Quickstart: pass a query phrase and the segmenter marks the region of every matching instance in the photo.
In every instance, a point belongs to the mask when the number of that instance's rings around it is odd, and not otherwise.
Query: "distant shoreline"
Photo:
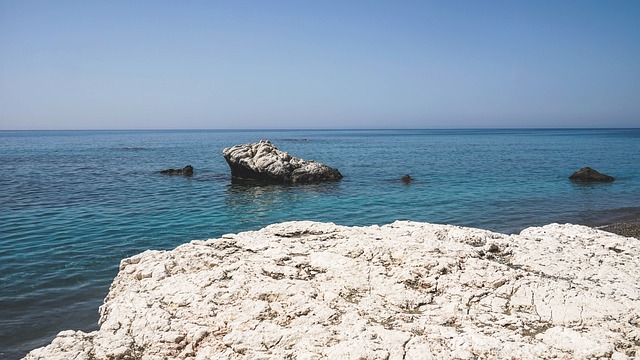
[[[628,207],[622,208],[590,212],[582,216],[582,219],[577,221],[576,220],[568,221],[570,223],[585,225],[597,229],[623,236],[636,238],[640,240],[640,207]]]
[[[619,235],[627,237],[633,237],[640,240],[640,223],[636,222],[637,223],[619,223],[603,226],[605,227],[599,227],[598,229],[613,233]]]
[[[599,224],[595,224],[595,228],[626,237],[633,237],[640,240],[640,208],[626,208],[624,209],[620,209],[621,212],[618,217],[610,219],[605,223]]]

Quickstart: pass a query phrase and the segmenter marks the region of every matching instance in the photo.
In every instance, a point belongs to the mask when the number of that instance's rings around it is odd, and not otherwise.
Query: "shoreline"
[[[580,225],[587,226],[591,228],[626,237],[634,238],[640,240],[640,207],[635,208],[623,208],[593,212],[589,212],[587,216],[582,216],[582,221],[578,221],[574,220],[575,225]],[[10,349],[8,353],[4,353],[4,355],[15,355],[19,354],[26,355],[24,350]],[[518,235],[523,229],[511,235]],[[531,227],[540,227],[533,224]],[[558,221],[558,223],[566,223],[563,221]],[[30,350],[36,349],[32,347]]]
[[[573,222],[559,221],[557,223],[562,224],[564,223],[587,226],[591,228],[626,237],[634,238],[640,240],[640,207],[634,207],[630,208],[623,208],[592,212],[588,212],[587,215],[581,214],[577,215]],[[8,353],[0,353],[0,354],[16,356],[19,354],[26,355],[24,350],[9,349]],[[506,234],[518,235],[523,229],[515,233],[503,233]],[[543,225],[533,225],[530,227],[539,227]],[[31,351],[36,348],[30,348]]]
[[[593,212],[587,215],[584,223],[580,222],[584,225],[592,227],[596,229],[605,231],[627,237],[635,238],[640,240],[640,207],[631,207],[627,208],[623,208]]]
[[[31,351],[24,359],[63,358],[149,358],[166,357],[184,359],[223,357],[236,359],[253,358],[399,358],[444,354],[464,358],[474,357],[531,359],[542,358],[635,357],[640,351],[636,340],[640,335],[640,314],[635,311],[640,303],[640,279],[634,270],[640,265],[640,242],[583,225],[556,224],[527,228],[519,234],[503,234],[476,228],[405,221],[379,226],[352,227],[307,221],[272,224],[260,230],[225,235],[216,239],[191,241],[168,251],[149,250],[121,261],[120,270],[100,311],[100,330],[88,333],[72,330],[62,331],[48,346]]]
[[[621,222],[595,227],[596,229],[606,231],[615,234],[627,237],[631,237],[640,240],[640,219],[636,219],[630,222]]]

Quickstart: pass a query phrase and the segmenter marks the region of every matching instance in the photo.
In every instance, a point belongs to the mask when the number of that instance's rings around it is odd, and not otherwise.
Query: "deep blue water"
[[[345,225],[385,224],[400,219],[480,227],[503,232],[516,232],[525,227],[555,222],[594,223],[600,212],[640,206],[640,129],[610,129],[606,130],[408,130],[336,131],[46,131],[0,132],[0,358],[15,358],[50,341],[59,331],[67,329],[93,330],[97,327],[98,310],[122,259],[148,249],[170,249],[190,240],[217,237],[225,233],[258,229],[271,223],[292,220],[329,221]],[[339,169],[345,176],[341,182],[301,186],[255,186],[231,184],[228,167],[220,153],[225,147],[269,138],[281,149],[299,157],[320,161]],[[568,181],[568,175],[586,165],[618,178],[613,184],[581,185]],[[188,163],[194,166],[193,178],[160,175],[159,169],[181,168]],[[416,180],[407,186],[397,179],[408,173]]]

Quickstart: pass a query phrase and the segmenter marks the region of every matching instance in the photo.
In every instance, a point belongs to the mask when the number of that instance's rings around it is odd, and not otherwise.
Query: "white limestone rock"
[[[523,230],[520,235],[506,235],[478,229],[400,221],[381,227],[344,227],[328,223],[290,222],[268,226],[262,230],[184,244],[171,251],[147,251],[121,262],[120,270],[100,311],[100,330],[89,333],[64,331],[48,346],[31,351],[25,359],[453,359],[580,359],[603,358],[626,359],[640,357],[640,244],[637,239],[627,238],[581,226],[556,224]]]
[[[247,144],[237,145],[223,150],[223,155],[231,170],[233,180],[252,180],[282,183],[305,183],[325,181],[335,181],[341,179],[342,175],[338,170],[318,162],[300,159],[278,149],[274,144],[267,140],[261,140],[260,142]]]

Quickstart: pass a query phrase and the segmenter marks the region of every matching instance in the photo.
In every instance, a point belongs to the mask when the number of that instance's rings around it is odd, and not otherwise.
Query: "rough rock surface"
[[[223,155],[230,167],[233,178],[237,180],[254,180],[283,183],[303,183],[340,180],[342,176],[338,170],[315,161],[309,161],[294,157],[280,150],[268,140],[262,140],[256,143],[237,145],[223,150]]]
[[[574,181],[583,182],[611,182],[615,180],[614,178],[608,175],[603,174],[589,167],[584,167],[577,171],[572,174],[569,178]]]
[[[193,168],[191,165],[187,165],[182,169],[172,169],[174,168],[162,170],[160,172],[161,174],[170,175],[177,175],[192,176],[193,174]]]
[[[31,351],[27,359],[458,359],[548,359],[637,358],[640,354],[640,241],[582,226],[553,224],[524,230],[518,235],[506,235],[478,229],[400,221],[380,227],[343,227],[328,223],[294,222],[271,225],[261,230],[181,245],[172,251],[148,251],[122,261],[119,272],[100,311],[100,330],[89,333],[63,330],[49,346]]]

